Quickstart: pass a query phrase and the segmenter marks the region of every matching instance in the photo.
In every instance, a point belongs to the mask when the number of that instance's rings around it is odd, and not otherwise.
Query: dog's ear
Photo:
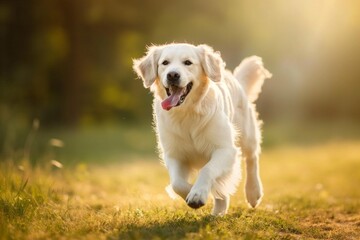
[[[157,46],[150,46],[152,47],[148,47],[148,49],[147,54],[143,57],[139,59],[134,59],[133,62],[133,69],[142,80],[145,88],[149,88],[154,82],[157,77],[158,63],[161,48]]]
[[[212,80],[216,82],[220,81],[222,78],[223,73],[225,66],[225,64],[222,59],[219,52],[214,52],[214,50],[210,47],[207,45],[203,44],[197,46],[200,56],[202,66],[206,75]]]

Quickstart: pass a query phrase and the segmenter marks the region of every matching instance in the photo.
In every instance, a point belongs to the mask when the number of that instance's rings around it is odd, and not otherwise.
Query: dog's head
[[[184,102],[192,95],[196,94],[197,90],[204,88],[207,82],[211,80],[216,82],[221,81],[225,63],[222,60],[219,53],[214,52],[212,48],[206,45],[200,45],[196,46],[188,44],[169,44],[171,45],[155,46],[149,47],[146,56],[134,61],[133,68],[140,78],[142,78],[145,88],[150,88],[154,83],[156,94],[162,98],[162,107],[166,110],[179,106]]]

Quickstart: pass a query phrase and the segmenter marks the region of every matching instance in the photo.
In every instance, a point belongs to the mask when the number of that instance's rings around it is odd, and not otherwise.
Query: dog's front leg
[[[182,163],[170,157],[165,157],[164,161],[168,170],[170,179],[171,186],[175,193],[176,193],[180,196],[185,200],[190,191],[192,187],[192,185],[188,183],[189,171],[189,169]]]
[[[186,199],[187,204],[192,208],[196,209],[204,205],[207,201],[210,192],[216,179],[223,177],[225,174],[229,174],[232,170],[232,168],[236,160],[237,152],[236,148],[234,147],[232,148],[226,148],[218,149],[214,151],[209,162],[200,170],[199,175],[194,185],[191,190]],[[223,208],[227,209],[227,205]]]

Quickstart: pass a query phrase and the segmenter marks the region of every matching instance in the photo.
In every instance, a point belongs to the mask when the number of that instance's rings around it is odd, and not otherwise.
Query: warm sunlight
[[[179,1],[157,0],[39,0],[25,1],[3,0],[0,4],[0,239],[281,239],[360,239],[360,160],[360,0],[355,0],[185,0]],[[165,189],[169,190],[177,199],[170,198]]]

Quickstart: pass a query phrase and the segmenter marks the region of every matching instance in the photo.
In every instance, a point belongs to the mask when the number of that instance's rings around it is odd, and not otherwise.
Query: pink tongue
[[[167,98],[161,103],[163,109],[169,111],[171,108],[176,106],[179,102],[182,95],[182,90],[180,87],[178,90],[177,88],[175,92],[174,92]]]

